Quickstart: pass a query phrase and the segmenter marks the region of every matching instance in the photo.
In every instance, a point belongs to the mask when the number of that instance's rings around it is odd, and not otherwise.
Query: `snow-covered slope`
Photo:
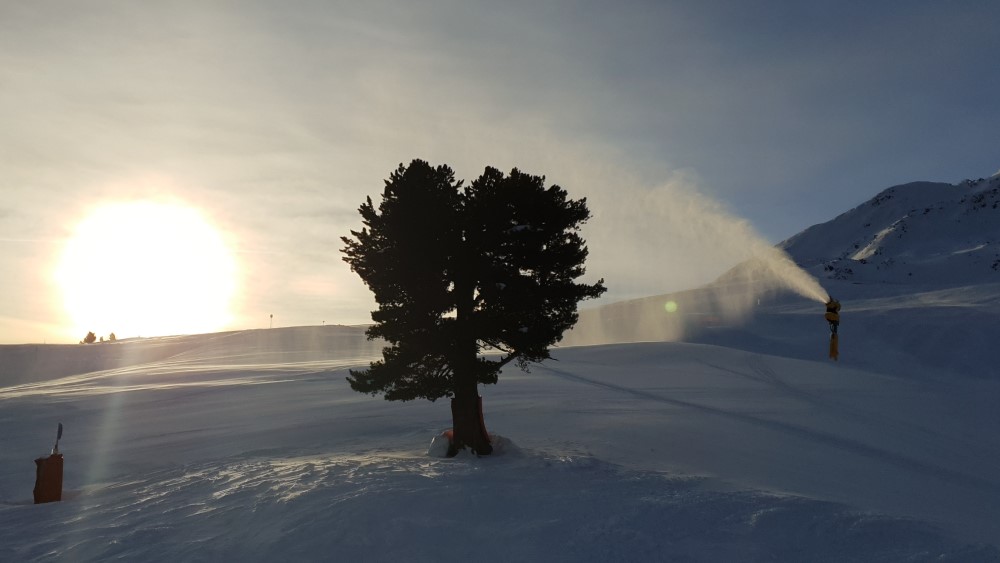
[[[115,368],[49,378],[39,375],[0,391],[0,560],[293,561],[999,561],[1000,487],[995,383],[967,381],[950,385],[712,345],[654,343],[561,349],[529,374],[508,369],[498,385],[484,388],[487,426],[498,435],[498,456],[439,459],[426,454],[431,439],[451,423],[447,402],[390,403],[350,391],[344,379],[348,368],[366,362],[362,330],[343,327],[310,327],[60,348],[57,354],[94,354]],[[51,446],[57,421],[66,424],[61,449],[66,458],[64,502],[31,505],[35,457]],[[174,356],[130,363],[169,343]],[[10,347],[0,347],[0,357],[15,373],[31,366],[9,360]]]
[[[847,280],[862,283],[874,282],[931,286],[938,288],[1000,281],[1000,175],[988,179],[968,180],[954,185],[939,183],[917,182],[889,188],[865,203],[825,223],[811,227],[779,245],[794,259],[822,278]]]

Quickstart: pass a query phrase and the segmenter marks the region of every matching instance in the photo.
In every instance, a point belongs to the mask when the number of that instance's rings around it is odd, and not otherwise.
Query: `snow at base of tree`
[[[496,434],[490,433],[491,443],[493,450],[489,457],[494,457],[516,453],[520,450],[510,439]],[[434,458],[447,458],[450,445],[450,440],[444,432],[435,436],[432,439],[427,451],[428,456]],[[478,457],[470,449],[462,449],[455,457],[469,456]]]

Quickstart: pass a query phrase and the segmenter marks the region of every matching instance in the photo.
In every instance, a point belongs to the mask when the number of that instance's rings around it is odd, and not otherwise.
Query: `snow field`
[[[0,528],[0,560],[268,561],[272,560],[433,561],[721,561],[998,561],[998,443],[991,430],[968,424],[994,415],[982,382],[942,389],[932,382],[713,345],[660,343],[564,348],[529,374],[508,369],[497,386],[484,388],[487,427],[504,438],[500,456],[444,459],[427,455],[432,439],[451,424],[447,402],[392,403],[352,392],[344,381],[347,366],[365,364],[366,343],[359,328],[314,327],[193,337],[170,358],[0,388]],[[61,448],[66,457],[64,502],[32,506],[33,458],[50,447],[57,421],[67,425]],[[164,344],[153,340],[110,344],[98,351],[112,358],[149,356],[140,348]]]

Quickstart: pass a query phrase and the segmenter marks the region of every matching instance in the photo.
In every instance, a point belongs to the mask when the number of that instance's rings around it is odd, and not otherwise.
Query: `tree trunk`
[[[453,441],[450,455],[454,455],[463,448],[468,447],[478,455],[488,455],[492,453],[492,447],[489,436],[484,424],[482,408],[482,400],[474,385],[471,394],[467,392],[461,395],[457,394],[452,400],[453,432]]]
[[[453,376],[454,394],[452,401],[453,429],[453,443],[448,455],[455,455],[459,450],[468,447],[478,455],[488,455],[493,452],[489,436],[484,425],[481,398],[478,393],[477,364],[478,349],[472,322],[474,302],[474,289],[462,280],[456,280],[456,295],[460,296],[457,304],[456,317],[458,331],[455,335],[456,341]]]

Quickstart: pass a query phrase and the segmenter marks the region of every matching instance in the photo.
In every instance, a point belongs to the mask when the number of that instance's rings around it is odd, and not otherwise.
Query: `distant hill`
[[[955,184],[916,182],[888,188],[868,201],[825,223],[813,226],[779,244],[794,260],[819,278],[854,281],[865,283],[910,283],[940,287],[1000,281],[1000,175],[988,179],[968,180]]]
[[[0,364],[0,387],[18,385],[82,374],[106,372],[115,373],[125,368],[166,363],[175,367],[192,363],[210,363],[217,366],[233,366],[325,362],[332,357],[347,358],[363,363],[378,356],[385,342],[368,340],[362,327],[327,325],[234,331],[206,334],[124,339],[113,343],[61,345],[47,344],[0,345],[0,354],[5,359]]]

